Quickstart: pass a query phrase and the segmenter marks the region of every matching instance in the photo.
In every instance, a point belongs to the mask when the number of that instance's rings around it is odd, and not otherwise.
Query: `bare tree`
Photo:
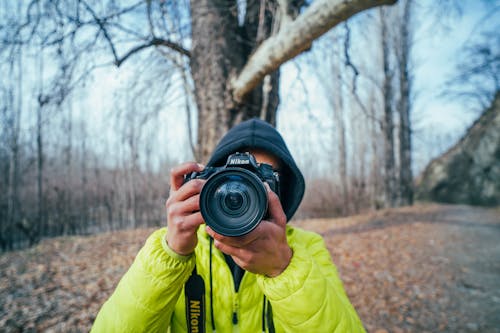
[[[411,99],[410,55],[413,43],[412,30],[412,0],[405,0],[400,3],[402,13],[399,15],[397,36],[395,43],[395,53],[398,66],[399,76],[399,97],[398,101],[399,125],[399,158],[400,162],[399,169],[400,204],[404,205],[409,205],[413,204],[413,196],[414,192],[413,187],[412,158],[411,154],[412,152],[412,130],[410,113],[411,109]]]
[[[12,244],[7,235],[13,232],[14,224],[21,220],[19,188],[20,190],[20,149],[20,125],[22,113],[22,99],[18,93],[16,101],[15,89],[21,90],[23,82],[22,77],[22,55],[18,59],[10,57],[9,72],[11,78],[15,77],[14,73],[17,71],[19,81],[17,81],[18,87],[13,87],[13,80],[8,89],[5,108],[6,132],[10,134],[6,137],[8,144],[8,158],[7,195],[7,207],[5,220],[2,219],[0,234],[0,238],[2,243],[2,248],[12,248]]]
[[[346,69],[343,49],[345,36],[340,33],[336,34],[331,34],[328,38],[325,47],[320,54],[321,60],[317,62],[314,66],[320,79],[324,84],[325,93],[331,110],[332,136],[332,140],[327,146],[337,148],[338,154],[330,150],[332,165],[338,166],[334,174],[338,176],[341,202],[341,215],[347,215],[350,211],[349,189],[350,177],[353,176],[348,174],[347,133],[345,98],[345,87],[348,83],[344,73]]]
[[[321,66],[316,65],[322,83],[326,88],[326,95],[334,111],[335,155],[333,159],[338,165],[336,172],[341,177],[337,185],[345,207],[350,212],[357,212],[373,203],[374,208],[412,203],[413,179],[411,169],[411,125],[410,120],[411,98],[411,79],[410,56],[413,40],[410,17],[411,5],[406,1],[390,8],[381,8],[377,18],[380,23],[380,44],[371,46],[380,53],[380,64],[374,63],[372,58],[364,60],[367,64],[363,66],[362,58],[353,51],[354,47],[350,43],[350,22],[345,24],[345,34],[339,34],[336,40],[332,38],[326,47],[329,53],[321,49]],[[358,26],[373,24],[371,16],[365,16],[353,25],[355,30]],[[371,164],[370,178],[368,172],[365,163]],[[324,75],[326,65],[330,75]],[[367,36],[368,42],[373,40],[373,36]],[[367,146],[367,138],[371,142],[371,146]],[[328,61],[333,61],[333,66],[328,65]],[[367,47],[355,45],[362,49]],[[371,57],[370,52],[364,52]]]
[[[394,100],[393,83],[393,71],[391,67],[391,59],[389,30],[387,19],[387,11],[383,8],[379,9],[381,28],[381,47],[383,67],[383,89],[382,87],[384,113],[382,129],[384,134],[384,159],[385,201],[390,207],[394,207],[397,203],[397,198],[398,194],[396,189],[396,168],[394,150],[394,118],[393,104]]]
[[[456,74],[447,82],[445,94],[453,98],[459,98],[470,104],[472,109],[477,111],[481,111],[489,107],[494,99],[495,95],[500,89],[500,37],[497,32],[500,27],[497,23],[493,28],[483,31],[478,38],[464,45],[463,50],[464,55],[456,67]],[[500,7],[492,12],[499,13]]]

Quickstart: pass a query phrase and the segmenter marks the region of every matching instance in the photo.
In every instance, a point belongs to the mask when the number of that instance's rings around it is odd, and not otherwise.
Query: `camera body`
[[[238,152],[229,156],[224,167],[207,167],[200,172],[194,172],[186,176],[184,182],[194,179],[208,179],[200,194],[200,210],[206,224],[216,232],[226,236],[241,236],[253,230],[267,214],[268,202],[267,191],[263,183],[267,182],[273,191],[280,197],[280,183],[279,174],[273,170],[271,165],[264,163],[258,164],[252,154]]]

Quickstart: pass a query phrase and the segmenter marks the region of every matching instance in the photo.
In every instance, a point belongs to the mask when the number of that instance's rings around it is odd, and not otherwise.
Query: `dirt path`
[[[449,214],[444,218],[451,218],[450,235],[451,241],[445,243],[445,254],[450,260],[450,267],[455,273],[451,290],[455,300],[455,308],[462,318],[466,318],[466,326],[470,331],[491,332],[500,332],[500,218],[498,214],[488,221],[488,216],[471,209],[457,211],[454,217]],[[465,221],[469,222],[453,224],[453,221]]]
[[[346,289],[369,332],[500,332],[500,210],[475,208],[467,206],[436,206],[408,208],[337,220],[337,226],[332,228],[328,221],[300,221],[300,225],[323,233],[344,281]]]
[[[368,332],[500,332],[500,209],[485,209],[462,206],[425,205],[341,219],[300,221],[293,224],[322,233],[342,277],[346,289]],[[84,332],[88,331],[101,305],[115,288],[117,282],[127,269],[152,229],[114,232],[90,237],[69,237],[46,240],[34,248],[0,255],[0,332]]]

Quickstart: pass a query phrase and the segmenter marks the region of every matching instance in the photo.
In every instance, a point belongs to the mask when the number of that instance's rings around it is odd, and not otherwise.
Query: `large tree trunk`
[[[192,34],[191,70],[195,86],[195,96],[198,109],[198,144],[197,159],[206,162],[218,141],[227,130],[239,122],[250,118],[262,116],[274,125],[276,109],[278,104],[278,91],[279,73],[272,73],[266,83],[264,96],[262,84],[245,97],[242,103],[234,103],[230,89],[229,80],[237,74],[246,62],[251,53],[261,41],[268,37],[271,31],[272,17],[267,9],[271,6],[276,6],[274,1],[267,3],[266,8],[260,8],[261,1],[248,1],[244,26],[238,26],[238,14],[236,8],[236,1],[218,0],[191,0]]]

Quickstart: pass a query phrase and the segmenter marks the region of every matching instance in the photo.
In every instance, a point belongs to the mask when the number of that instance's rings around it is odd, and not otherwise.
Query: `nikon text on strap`
[[[185,295],[186,319],[188,331],[190,333],[205,333],[205,311],[206,307],[205,300],[205,287],[204,282],[201,276],[197,274],[195,266],[191,275],[185,285]]]

